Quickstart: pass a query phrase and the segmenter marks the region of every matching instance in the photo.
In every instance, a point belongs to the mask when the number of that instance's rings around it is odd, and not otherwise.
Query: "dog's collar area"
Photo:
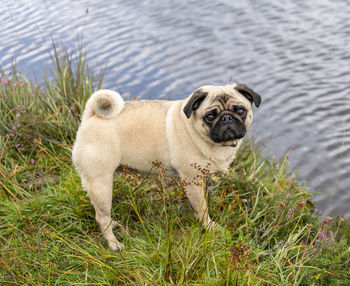
[[[235,141],[232,145],[231,143],[231,147],[236,147],[237,145],[237,143]]]

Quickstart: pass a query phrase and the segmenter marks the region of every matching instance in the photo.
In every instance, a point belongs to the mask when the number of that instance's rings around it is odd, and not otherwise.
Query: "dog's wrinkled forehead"
[[[205,86],[201,87],[201,91],[206,92],[208,95],[207,99],[204,103],[205,107],[216,105],[218,106],[220,110],[224,110],[231,107],[233,105],[244,105],[247,109],[251,109],[251,104],[249,100],[244,96],[232,87],[232,85],[227,86]]]

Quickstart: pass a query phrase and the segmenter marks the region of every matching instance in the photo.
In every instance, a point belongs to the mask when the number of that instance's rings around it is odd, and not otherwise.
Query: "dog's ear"
[[[259,107],[261,103],[261,96],[254,91],[246,85],[245,84],[237,83],[234,88],[236,90],[248,99],[251,103],[255,102],[254,103],[256,107]]]
[[[183,111],[188,119],[190,117],[192,113],[192,112],[199,108],[199,107],[206,97],[207,97],[208,93],[201,90],[201,89],[197,89],[192,95],[183,109]]]

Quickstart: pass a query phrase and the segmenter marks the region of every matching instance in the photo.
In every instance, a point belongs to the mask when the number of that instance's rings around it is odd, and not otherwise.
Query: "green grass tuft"
[[[125,230],[115,229],[116,237],[127,246],[124,251],[117,253],[111,252],[102,237],[94,218],[94,211],[86,194],[81,187],[79,178],[71,163],[71,149],[83,107],[89,95],[102,84],[102,77],[95,82],[89,71],[81,48],[75,61],[67,51],[60,55],[54,45],[52,58],[55,69],[53,81],[47,77],[44,86],[33,85],[14,69],[10,75],[2,73],[0,88],[1,123],[0,136],[0,285],[252,285],[350,285],[350,223],[342,218],[328,218],[322,222],[314,213],[314,206],[306,189],[300,185],[287,169],[289,158],[276,162],[262,158],[258,147],[247,144],[242,148],[228,173],[221,177],[213,176],[209,183],[210,216],[223,227],[212,232],[206,232],[196,220],[178,180],[156,176],[144,176],[122,173],[115,178],[112,216],[124,226]]]

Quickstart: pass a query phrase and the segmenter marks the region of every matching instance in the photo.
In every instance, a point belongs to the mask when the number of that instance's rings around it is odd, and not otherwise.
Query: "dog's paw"
[[[205,229],[209,231],[213,231],[222,227],[216,222],[211,220],[205,225]]]
[[[109,240],[108,243],[109,247],[112,251],[117,252],[121,251],[124,247],[124,245],[118,241],[116,240]]]

